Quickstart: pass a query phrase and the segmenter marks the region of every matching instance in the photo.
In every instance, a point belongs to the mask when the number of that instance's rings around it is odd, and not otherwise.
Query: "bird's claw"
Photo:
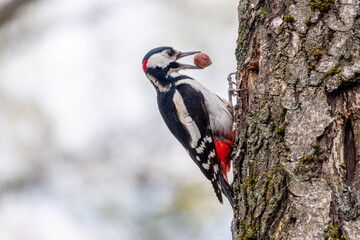
[[[242,91],[247,90],[245,89],[240,89],[236,88],[236,82],[233,81],[232,76],[237,74],[235,73],[237,72],[233,72],[228,75],[227,80],[229,85],[228,92],[229,102],[231,106],[233,106],[232,99],[232,97],[238,95],[236,94]],[[235,88],[233,87],[235,84]]]

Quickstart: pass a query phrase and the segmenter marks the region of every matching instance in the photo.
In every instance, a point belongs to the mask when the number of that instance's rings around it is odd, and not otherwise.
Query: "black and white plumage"
[[[160,47],[152,50],[146,54],[143,60],[143,69],[146,75],[155,88],[157,93],[157,101],[160,112],[168,128],[183,146],[208,180],[210,180],[217,197],[222,204],[222,191],[232,204],[232,192],[231,188],[221,172],[218,156],[215,146],[215,139],[229,138],[233,136],[232,128],[233,122],[233,118],[232,113],[229,109],[227,101],[219,97],[210,91],[198,82],[190,77],[180,74],[178,70],[187,69],[196,69],[200,68],[192,65],[178,63],[177,60],[185,56],[194,54],[199,52],[193,52],[183,53],[170,47]]]

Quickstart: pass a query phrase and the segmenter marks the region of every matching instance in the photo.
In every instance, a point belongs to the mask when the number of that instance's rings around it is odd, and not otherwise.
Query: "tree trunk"
[[[360,13],[358,0],[299,0],[295,1],[275,0],[241,0],[239,4],[239,34],[236,52],[238,64],[237,87],[243,89],[237,98],[236,111],[236,146],[233,154],[234,172],[235,210],[232,228],[234,239],[360,239],[360,176],[359,172],[360,152]]]

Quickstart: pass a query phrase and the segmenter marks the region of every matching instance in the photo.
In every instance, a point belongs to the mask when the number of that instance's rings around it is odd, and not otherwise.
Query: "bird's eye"
[[[174,51],[170,50],[167,51],[168,56],[172,57],[174,55]]]

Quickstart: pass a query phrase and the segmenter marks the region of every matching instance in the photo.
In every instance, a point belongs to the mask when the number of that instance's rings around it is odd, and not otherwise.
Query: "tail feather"
[[[233,209],[234,209],[234,205],[233,200],[234,195],[232,187],[230,186],[228,182],[227,182],[222,174],[220,174],[220,178],[221,188],[223,193],[227,198],[229,201],[229,202]]]
[[[215,181],[211,181],[213,187],[216,195],[220,203],[223,203],[222,190],[222,184],[219,184],[219,180],[217,178]],[[221,183],[221,180],[220,181]]]

